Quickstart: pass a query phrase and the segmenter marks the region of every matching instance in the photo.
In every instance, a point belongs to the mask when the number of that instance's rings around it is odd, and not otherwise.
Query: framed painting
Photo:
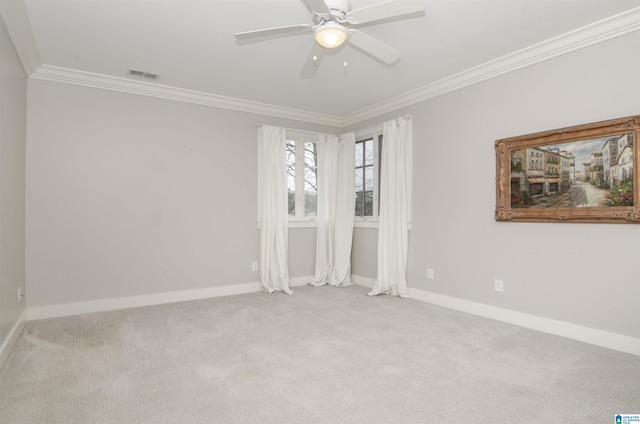
[[[496,201],[495,220],[503,221],[640,223],[640,193],[638,187],[640,172],[638,165],[638,158],[640,150],[640,115],[627,117],[497,140],[495,144],[496,158]]]

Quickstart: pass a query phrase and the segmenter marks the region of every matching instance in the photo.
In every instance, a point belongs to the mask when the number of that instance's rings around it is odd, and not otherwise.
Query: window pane
[[[316,168],[317,155],[316,144],[311,142],[305,142],[305,166],[312,167]]]
[[[295,167],[293,166],[287,166],[287,183],[288,191],[291,192],[295,192]]]
[[[316,170],[313,168],[305,168],[305,191],[311,190],[316,191],[317,191],[316,177]]]
[[[365,191],[364,194],[364,216],[373,216],[373,191]]]
[[[305,181],[304,185],[305,199],[305,216],[316,216],[317,206],[317,194],[316,173],[316,169],[307,167],[305,169]]]
[[[370,138],[356,143],[356,165],[355,174],[356,182],[355,186],[356,196],[355,216],[366,217],[370,217],[374,216],[374,192],[377,188],[374,185],[374,166],[376,166],[375,170],[379,172],[379,166],[373,163],[376,161],[374,150],[375,143],[379,143],[381,137]]]
[[[355,165],[356,167],[361,166],[359,167],[363,166],[364,154],[364,149],[363,151],[364,146],[364,142],[357,142],[355,145]]]
[[[373,189],[373,182],[374,184],[373,177],[373,166],[369,166],[365,168],[365,172],[364,189],[368,191],[372,191]]]
[[[295,216],[295,192],[289,192],[288,195],[288,215],[291,216]]]
[[[355,210],[355,216],[364,216],[363,213],[363,192],[361,191],[356,193]]]
[[[296,155],[295,140],[286,140],[286,153],[287,175],[288,201],[288,214],[291,216],[295,216],[295,161]]]
[[[373,145],[373,139],[370,139],[365,141],[365,165],[373,165],[374,156]]]
[[[356,196],[355,216],[366,217],[377,217],[379,214],[379,205],[374,204],[374,200],[379,192],[379,188],[376,184],[380,176],[380,159],[381,153],[382,135],[377,135],[369,139],[356,142],[356,155],[355,174],[356,182],[355,186]],[[374,211],[374,206],[377,206],[378,212]]]
[[[295,163],[295,141],[293,140],[287,140],[286,145],[286,161],[287,165],[294,165]]]
[[[363,174],[364,170],[361,168],[359,168],[355,170],[355,191],[358,192],[362,192],[364,189],[364,185]]]
[[[317,148],[316,143],[310,142],[304,142],[305,156],[305,167],[304,171],[305,175],[304,184],[304,199],[305,207],[304,216],[317,216],[317,184],[316,180],[317,172],[316,164],[317,160]]]
[[[289,215],[294,216],[295,214],[295,166],[287,166],[287,176],[288,198],[288,211]]]
[[[314,191],[305,191],[305,216],[317,216],[317,193]]]

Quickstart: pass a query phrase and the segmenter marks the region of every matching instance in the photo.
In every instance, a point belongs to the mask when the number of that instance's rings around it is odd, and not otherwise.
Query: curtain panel
[[[412,119],[409,115],[398,119],[385,122],[383,126],[383,136],[381,162],[380,189],[380,211],[378,241],[378,255],[377,278],[373,289],[368,293],[369,295],[388,294],[408,297],[408,291],[406,279],[408,240],[408,225],[410,220],[411,179]]]
[[[266,292],[283,291],[288,294],[292,293],[289,284],[288,259],[288,219],[286,165],[286,128],[264,125],[258,129],[258,220],[260,224],[260,280]]]
[[[327,284],[335,286],[344,286],[352,284],[351,277],[351,251],[353,235],[355,200],[355,181],[354,174],[355,152],[355,133],[345,133],[339,137],[333,135],[319,134],[317,178],[318,186],[318,203],[315,274],[309,284],[319,286]]]

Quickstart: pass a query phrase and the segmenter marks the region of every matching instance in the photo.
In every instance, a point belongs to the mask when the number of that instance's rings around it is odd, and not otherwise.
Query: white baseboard
[[[591,328],[501,308],[484,304],[413,288],[409,288],[410,298],[436,305],[496,320],[531,329],[595,345],[636,355],[640,355],[640,339],[632,337]],[[375,284],[375,279],[353,275],[352,279],[355,284],[371,288]]]
[[[632,354],[640,355],[640,339],[523,313],[418,289],[410,288],[409,295],[413,299],[512,324]],[[260,292],[264,289],[259,282],[216,287],[109,299],[27,308],[0,349],[0,366],[3,364],[22,329],[27,318],[30,320],[50,318],[88,313],[201,299],[248,293]],[[375,279],[353,275],[352,280],[355,284],[370,288],[374,287]],[[312,276],[290,278],[290,287],[305,286]]]
[[[32,307],[28,308],[28,319],[31,320],[52,318],[97,312],[163,304],[225,296],[259,292],[263,291],[263,286],[258,282],[254,282],[216,287],[169,292],[151,294],[80,302]],[[295,277],[290,279],[290,287],[305,285],[312,277],[306,276],[304,277]]]
[[[18,320],[14,325],[6,338],[0,347],[0,371],[1,371],[9,356],[11,351],[23,329],[25,325],[27,317],[27,310],[25,309]]]

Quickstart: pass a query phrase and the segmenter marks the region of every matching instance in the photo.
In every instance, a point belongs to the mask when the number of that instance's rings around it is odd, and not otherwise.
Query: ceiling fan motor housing
[[[337,19],[338,21],[342,21],[346,19],[346,15],[351,11],[351,7],[350,0],[324,0],[327,6],[331,12],[331,16]]]

